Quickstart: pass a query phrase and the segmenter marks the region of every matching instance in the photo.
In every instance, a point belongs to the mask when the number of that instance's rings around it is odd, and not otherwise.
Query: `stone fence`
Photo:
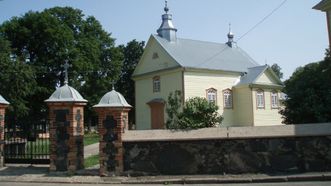
[[[289,125],[277,126],[245,127],[209,128],[196,130],[180,131],[158,130],[125,131],[122,137],[123,145],[123,153],[124,172],[128,174],[137,175],[182,174],[226,174],[249,173],[276,173],[295,172],[318,171],[331,171],[331,123],[316,124]]]

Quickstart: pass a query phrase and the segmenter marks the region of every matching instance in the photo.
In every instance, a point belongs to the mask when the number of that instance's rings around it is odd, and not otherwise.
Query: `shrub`
[[[198,97],[191,98],[187,100],[184,104],[182,111],[180,111],[181,95],[180,91],[177,91],[173,94],[171,93],[168,98],[167,108],[166,110],[168,115],[168,119],[166,125],[168,129],[195,129],[202,128],[213,127],[222,122],[223,118],[218,114],[217,109],[218,111],[218,106],[213,103],[209,102],[204,98]]]

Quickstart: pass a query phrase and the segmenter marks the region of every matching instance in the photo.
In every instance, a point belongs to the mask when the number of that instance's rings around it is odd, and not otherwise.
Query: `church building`
[[[268,65],[260,65],[256,62],[234,42],[234,35],[229,31],[226,43],[218,43],[178,38],[176,34],[177,30],[174,26],[172,20],[172,15],[168,13],[169,9],[166,4],[164,9],[165,13],[162,16],[162,23],[156,34],[151,35],[148,41],[143,54],[134,72],[132,77],[135,82],[136,110],[136,129],[140,130],[147,129],[164,129],[167,116],[165,109],[167,100],[170,93],[177,90],[181,91],[184,100],[194,97],[204,97],[210,102],[217,104],[219,108],[218,113],[224,117],[221,126],[251,126],[280,125],[282,120],[281,116],[278,112],[280,107],[279,102],[280,92],[283,86],[282,82]]]

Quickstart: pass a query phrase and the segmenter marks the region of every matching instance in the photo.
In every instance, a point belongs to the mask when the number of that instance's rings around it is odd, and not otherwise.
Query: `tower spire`
[[[235,43],[233,40],[234,39],[234,35],[231,30],[231,23],[229,23],[229,31],[227,35],[228,39],[227,45],[230,47],[233,47]]]
[[[177,40],[176,35],[177,30],[174,26],[172,22],[172,15],[168,13],[169,11],[168,2],[169,1],[165,0],[165,6],[164,8],[165,14],[162,15],[162,21],[161,25],[157,31],[158,35],[163,38],[169,41],[170,42],[174,42]]]
[[[164,10],[167,15],[169,10],[169,9],[167,5],[167,0],[165,0],[165,5]]]

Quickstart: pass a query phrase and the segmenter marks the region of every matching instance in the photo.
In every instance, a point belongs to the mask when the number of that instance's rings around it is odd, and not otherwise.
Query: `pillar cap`
[[[113,89],[113,90],[107,93],[103,96],[98,104],[93,106],[95,108],[102,107],[119,108],[131,108],[132,106],[128,104],[123,95]]]
[[[0,95],[0,104],[9,105],[10,103],[6,100]]]
[[[49,98],[50,99],[45,100],[45,102],[53,102],[51,103],[58,102],[81,102],[85,103],[88,102],[87,100],[83,98],[79,92],[72,87],[66,84],[65,85],[57,89]]]

